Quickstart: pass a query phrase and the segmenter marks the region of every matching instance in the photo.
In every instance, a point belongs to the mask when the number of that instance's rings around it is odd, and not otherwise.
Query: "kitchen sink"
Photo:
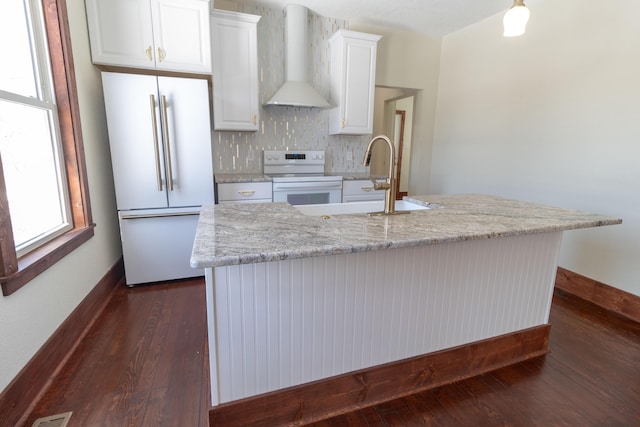
[[[384,210],[384,199],[377,201],[356,202],[348,203],[313,204],[307,205],[295,205],[294,207],[299,210],[302,214],[310,216],[324,216],[350,214],[365,214],[375,212],[379,212]],[[397,200],[395,203],[395,210],[399,212],[405,211],[426,210],[436,207],[432,205],[424,205],[403,200]]]

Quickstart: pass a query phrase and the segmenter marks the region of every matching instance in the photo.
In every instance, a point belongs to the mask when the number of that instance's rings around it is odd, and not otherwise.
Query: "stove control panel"
[[[267,166],[296,165],[324,165],[325,162],[324,151],[310,151],[306,150],[298,151],[268,150],[264,150],[264,165]]]

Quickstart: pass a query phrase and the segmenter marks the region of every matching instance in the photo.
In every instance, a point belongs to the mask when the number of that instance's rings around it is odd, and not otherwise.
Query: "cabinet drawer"
[[[381,200],[386,196],[384,190],[373,190],[373,183],[369,180],[345,180],[343,183],[343,202],[356,201]]]
[[[187,208],[183,210],[175,209],[167,209],[120,211],[120,224],[126,283],[129,286],[145,283],[195,277],[204,275],[204,270],[190,268],[190,258],[197,226],[199,208]]]
[[[272,200],[272,182],[247,182],[245,183],[222,183],[217,185],[218,195],[218,202],[233,201],[238,201],[264,199]]]

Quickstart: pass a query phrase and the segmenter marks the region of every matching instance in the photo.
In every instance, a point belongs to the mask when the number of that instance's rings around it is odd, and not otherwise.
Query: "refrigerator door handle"
[[[165,159],[167,175],[167,180],[169,191],[173,191],[173,179],[171,158],[170,145],[168,123],[167,105],[166,96],[162,94],[162,115],[164,135],[165,153]]]
[[[152,118],[154,147],[156,167],[157,183],[159,193],[163,191],[162,184],[161,170],[159,149],[158,136],[158,132],[156,116],[155,111],[155,97],[152,93],[150,96],[151,118]]]
[[[121,215],[121,219],[124,220],[141,219],[152,218],[169,217],[188,216],[199,215],[198,210],[193,212],[182,212],[172,213],[142,214],[133,214]]]

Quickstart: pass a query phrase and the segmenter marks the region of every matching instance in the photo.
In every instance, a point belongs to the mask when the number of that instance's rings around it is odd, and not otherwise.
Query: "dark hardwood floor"
[[[551,312],[551,351],[548,355],[457,383],[424,392],[316,423],[316,427],[359,426],[640,426],[640,325],[598,308],[590,303],[556,292]],[[36,418],[73,410],[69,427],[117,426],[158,426],[207,427],[208,396],[205,298],[203,280],[192,280],[130,289],[123,287],[117,290],[113,299],[35,408],[26,425],[30,426]]]
[[[68,427],[111,426],[115,427],[164,426],[207,426],[208,393],[205,294],[204,281],[199,279],[135,288],[119,287],[103,312],[35,408],[26,425],[30,427],[36,418],[73,411]]]

